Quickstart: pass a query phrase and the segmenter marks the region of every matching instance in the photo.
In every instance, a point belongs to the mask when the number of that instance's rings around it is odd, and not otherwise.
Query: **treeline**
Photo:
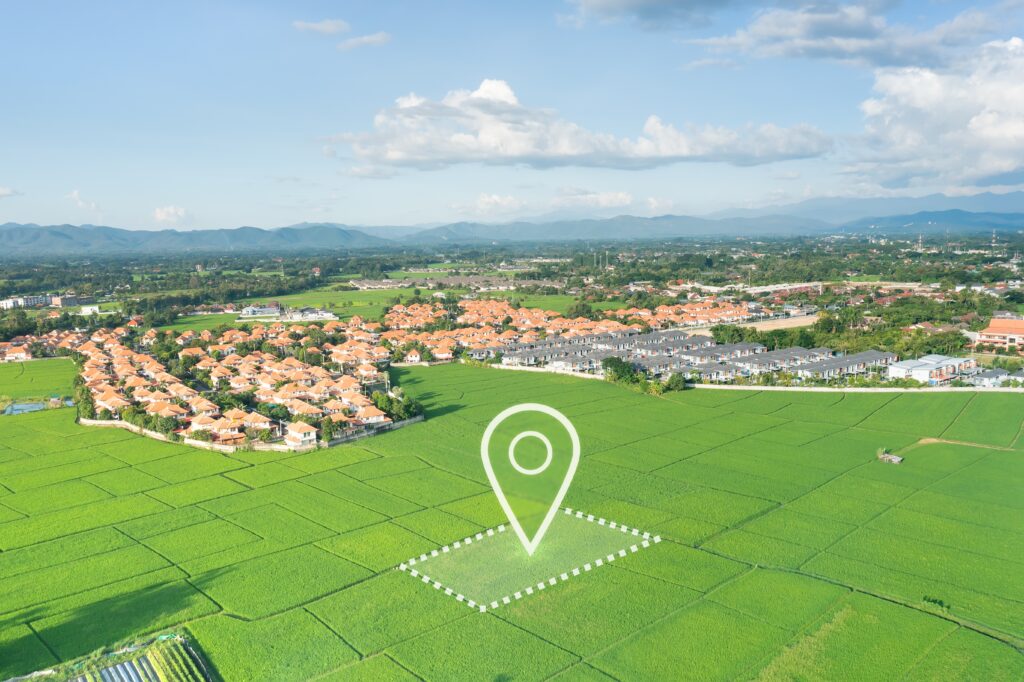
[[[976,329],[984,326],[994,310],[1006,303],[1000,299],[982,294],[960,292],[943,303],[930,298],[917,296],[900,299],[884,305],[868,301],[865,305],[824,312],[812,326],[808,327],[760,331],[754,328],[731,325],[717,325],[710,330],[717,343],[761,343],[771,350],[796,346],[808,348],[825,347],[844,352],[858,352],[871,349],[887,350],[905,357],[916,357],[930,353],[955,354],[965,348],[970,340],[959,330],[929,333],[922,330],[904,331],[906,327],[923,322],[931,322],[937,325],[954,323]]]
[[[688,387],[684,376],[679,373],[674,373],[664,382],[648,378],[645,372],[635,367],[621,358],[612,356],[601,361],[605,380],[627,387],[640,392],[656,395],[660,395],[666,392],[686,390]]]

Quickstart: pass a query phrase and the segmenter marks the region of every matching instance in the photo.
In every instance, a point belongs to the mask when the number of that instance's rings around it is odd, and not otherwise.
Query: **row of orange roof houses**
[[[606,314],[617,319],[642,321],[654,329],[683,326],[699,326],[734,323],[748,320],[760,313],[754,311],[747,302],[732,302],[707,299],[706,300],[683,303],[675,305],[661,305],[651,309],[633,307],[626,309],[609,310]]]
[[[541,333],[568,337],[621,331],[645,324],[653,328],[702,325],[737,322],[749,319],[756,314],[745,302],[733,303],[712,300],[669,306],[660,306],[654,309],[634,308],[607,311],[605,319],[567,318],[556,312],[535,308],[516,308],[504,300],[481,299],[460,301],[461,312],[454,321],[461,327],[450,330],[416,332],[443,319],[446,310],[438,304],[395,305],[384,319],[389,329],[380,336],[396,347],[419,343],[430,350],[436,361],[452,359],[457,348],[467,349],[472,357],[490,357],[498,350],[516,343],[532,343],[539,339]],[[405,356],[409,361],[419,361],[419,352],[414,350]],[[505,332],[498,330],[507,325]]]
[[[341,344],[325,344],[322,351],[344,368],[344,372],[333,372],[290,356],[282,359],[273,354],[256,351],[241,357],[231,351],[239,330],[230,330],[206,346],[184,346],[178,356],[196,358],[192,371],[206,372],[215,389],[236,393],[252,391],[257,402],[284,406],[290,414],[318,419],[326,417],[345,428],[382,425],[392,421],[363,393],[364,385],[382,380],[379,368],[372,363],[389,359],[389,349],[350,339]],[[152,415],[171,418],[181,422],[180,434],[187,436],[206,430],[215,442],[234,445],[245,439],[245,429],[266,429],[277,432],[272,420],[258,413],[235,409],[222,413],[220,407],[170,373],[152,356],[123,345],[124,334],[102,329],[88,336],[65,332],[55,347],[74,351],[83,355],[82,378],[89,389],[97,411],[108,410],[114,418],[122,409],[134,405]],[[291,447],[306,447],[316,443],[316,429],[294,420],[284,426],[284,442]],[[157,338],[155,333],[146,332],[142,340]],[[288,338],[292,346],[300,342]],[[282,335],[267,338],[281,340]]]
[[[569,319],[556,312],[537,308],[514,307],[504,300],[464,300],[458,304],[462,311],[456,319],[457,324],[473,326],[500,326],[507,323],[509,327],[522,331],[543,330],[550,334],[589,333],[614,329],[615,325],[601,320],[595,321],[584,318]],[[605,311],[605,317],[621,320],[642,322],[653,328],[713,324],[744,321],[758,314],[747,302],[731,302],[709,299],[701,301],[659,306],[653,309],[636,307]],[[384,318],[389,329],[421,329],[441,319],[445,313],[444,308],[436,304],[414,304],[409,306],[395,305]]]
[[[0,342],[0,363],[9,362],[20,362],[32,359],[32,354],[28,346],[16,344],[9,342]]]

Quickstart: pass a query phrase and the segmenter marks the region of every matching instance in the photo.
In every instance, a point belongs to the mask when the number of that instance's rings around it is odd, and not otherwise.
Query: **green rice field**
[[[67,359],[43,359],[26,362],[8,363],[0,364],[0,403],[16,399],[37,398],[47,398],[53,395],[63,396],[72,394],[71,385],[76,369],[72,361]]]
[[[427,421],[383,435],[307,454],[244,452],[226,455],[145,439],[121,430],[79,427],[69,409],[0,418],[0,680],[71,660],[99,649],[172,629],[184,632],[222,680],[679,680],[967,680],[1020,680],[1024,674],[1024,496],[1024,395],[974,393],[830,393],[691,390],[654,398],[601,382],[544,374],[446,365],[398,370],[398,381],[428,407]],[[398,566],[481,532],[484,540],[422,561],[472,598],[491,599],[592,560],[626,546],[610,529],[563,514],[551,528],[549,549],[526,559],[512,532],[485,534],[507,522],[483,473],[479,449],[484,428],[498,412],[518,402],[541,402],[562,410],[580,434],[582,459],[563,506],[648,532],[661,541],[482,613]],[[518,489],[516,507],[527,517],[537,506],[536,489]],[[47,363],[27,363],[20,383],[46,382]],[[906,457],[900,466],[876,461],[882,446]],[[524,451],[522,464],[533,468],[538,454]]]

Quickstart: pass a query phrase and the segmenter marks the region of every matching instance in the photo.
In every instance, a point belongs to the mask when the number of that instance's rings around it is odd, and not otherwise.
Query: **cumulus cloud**
[[[1024,178],[1024,40],[1016,37],[1008,40],[988,42],[958,64],[945,68],[904,67],[877,69],[874,75],[874,96],[862,103],[861,108],[865,118],[867,152],[847,169],[851,172],[873,178],[888,187],[941,184],[965,185],[1019,184]]]
[[[621,191],[608,191],[600,192],[577,188],[563,188],[558,196],[552,199],[552,206],[559,207],[619,208],[632,205],[634,200],[630,193]]]
[[[574,10],[572,14],[559,18],[565,23],[580,26],[591,20],[604,21],[631,21],[647,29],[658,29],[707,25],[712,14],[732,4],[737,4],[737,0],[567,0]]]
[[[339,19],[324,19],[316,22],[311,22],[299,20],[293,21],[292,25],[297,30],[301,31],[318,33],[324,35],[333,35],[346,32],[350,30],[350,26],[346,21]]]
[[[507,215],[520,212],[527,205],[525,201],[512,195],[503,195],[495,193],[480,193],[474,201],[467,203],[451,203],[451,208],[463,214],[483,217]]]
[[[0,199],[2,199],[20,195],[20,192],[12,188],[4,186],[0,186]]]
[[[93,201],[84,198],[78,189],[74,189],[66,195],[65,198],[71,201],[79,208],[95,212],[99,212],[99,207],[97,203]]]
[[[939,65],[953,60],[963,46],[976,44],[981,37],[992,33],[995,23],[984,13],[974,10],[965,11],[951,20],[924,31],[917,31],[905,26],[892,25],[869,4],[824,4],[791,9],[770,9],[759,12],[750,24],[731,35],[700,39],[691,41],[715,50],[750,54],[761,57],[794,57],[823,58],[879,66],[916,65]]]
[[[354,37],[345,40],[338,44],[338,50],[347,51],[363,47],[369,46],[373,47],[385,45],[391,41],[391,35],[386,32],[378,32],[372,34]]]
[[[153,210],[153,218],[157,223],[173,225],[181,222],[187,216],[187,211],[182,207],[171,205],[159,207]]]
[[[672,212],[675,208],[675,204],[674,200],[670,199],[654,197],[648,197],[645,202],[648,213],[654,215],[664,215]]]
[[[524,205],[523,201],[511,195],[503,195],[482,193],[478,197],[476,203],[477,212],[482,214],[501,213],[519,210]]]
[[[501,80],[484,80],[476,90],[453,90],[437,102],[412,94],[398,98],[393,106],[375,115],[372,132],[338,134],[331,141],[350,144],[355,155],[369,165],[404,166],[429,169],[474,162],[499,165],[525,165],[534,167],[579,166],[626,168],[649,168],[684,161],[724,162],[739,165],[756,165],[780,160],[821,156],[831,149],[832,141],[818,129],[804,123],[786,129],[769,123],[748,125],[738,129],[707,125],[688,125],[678,128],[654,115],[647,117],[639,136],[625,139],[608,133],[594,132],[560,117],[552,110],[523,106],[508,83]]]

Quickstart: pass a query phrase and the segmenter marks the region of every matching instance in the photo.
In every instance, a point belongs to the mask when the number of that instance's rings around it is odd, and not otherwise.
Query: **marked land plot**
[[[537,551],[531,556],[526,553],[517,537],[503,525],[439,548],[403,563],[398,567],[425,585],[483,612],[509,604],[616,561],[662,541],[659,536],[611,521],[566,508],[556,516]]]

